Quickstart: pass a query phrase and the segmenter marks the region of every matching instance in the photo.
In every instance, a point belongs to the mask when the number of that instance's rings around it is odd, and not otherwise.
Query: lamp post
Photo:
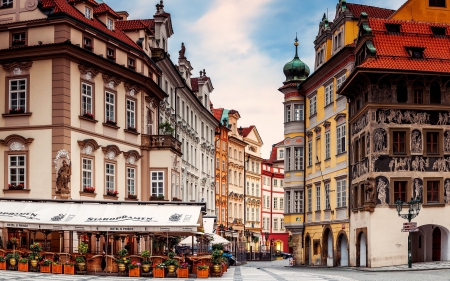
[[[410,198],[412,199],[408,202],[402,202],[400,198],[395,202],[397,211],[400,217],[408,220],[410,223],[412,219],[418,216],[419,213],[421,208],[421,198],[417,197],[416,199]],[[409,230],[408,235],[408,268],[412,268],[411,249],[411,233]],[[404,214],[401,214],[402,209],[404,204],[408,204],[408,213]]]
[[[270,236],[269,232],[264,232],[265,242],[265,246],[267,247],[269,243],[268,244],[269,234]]]
[[[225,226],[222,224],[219,225],[219,230],[222,237],[223,237],[224,229],[225,231]]]

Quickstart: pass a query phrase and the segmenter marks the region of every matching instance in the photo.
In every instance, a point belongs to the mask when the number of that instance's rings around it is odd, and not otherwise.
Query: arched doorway
[[[441,259],[441,231],[439,227],[435,227],[432,233],[432,261],[440,261]]]
[[[333,238],[332,231],[328,227],[324,229],[322,240],[322,264],[325,265],[330,266],[334,266],[333,244]]]
[[[357,251],[357,266],[364,267],[368,266],[367,265],[367,240],[366,236],[364,232],[360,232],[358,236]]]
[[[311,264],[311,260],[310,245],[311,243],[309,235],[307,235],[305,239],[305,260],[304,260],[306,265],[310,265]]]
[[[336,246],[337,254],[336,258],[339,266],[348,266],[348,243],[347,236],[344,234],[346,233],[341,233],[338,237]]]

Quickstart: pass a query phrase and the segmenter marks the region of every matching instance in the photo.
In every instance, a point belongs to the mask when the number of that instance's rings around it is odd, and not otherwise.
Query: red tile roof
[[[255,126],[253,125],[252,125],[249,127],[242,128],[242,135],[243,137],[247,137],[249,133],[250,133]]]
[[[66,2],[73,4],[71,3],[83,2],[87,2],[94,6],[95,7],[99,6],[99,2],[98,4],[95,0],[69,0]]]
[[[213,114],[216,119],[220,121],[221,121],[222,116],[224,108],[223,110],[223,108],[215,109],[213,107]]]
[[[111,15],[118,19],[122,19],[120,18],[122,17],[113,10],[105,3],[101,3],[103,4],[97,5],[99,6],[94,9],[94,15],[106,13],[112,14]]]
[[[73,6],[64,0],[41,0],[42,8],[45,9],[53,9],[53,14],[66,14],[76,19],[113,37],[135,48],[140,49],[142,48],[132,40],[122,31],[118,29],[114,30],[109,30],[104,23],[99,20],[95,17],[91,19],[86,18],[82,13]]]
[[[154,26],[154,21],[153,19],[149,19],[141,20],[136,20],[116,21],[116,28],[120,29],[124,31],[135,30],[147,29],[149,31],[153,34],[154,33],[152,29]]]
[[[351,3],[347,3],[346,5],[348,9],[352,13],[354,17],[359,18],[361,13],[362,12],[363,12],[367,13],[369,17],[374,18],[383,18],[385,19],[392,15],[395,11],[395,10],[388,9],[371,6],[364,5]]]
[[[198,92],[199,88],[198,87],[198,78],[191,78],[191,87],[193,92]]]
[[[380,68],[398,70],[405,70],[428,71],[446,73],[450,72],[450,51],[449,53],[450,39],[448,36],[434,36],[431,30],[431,26],[438,26],[434,23],[405,21],[378,19],[373,19],[369,18],[369,25],[374,36],[373,43],[376,50],[376,55],[375,59],[370,59],[357,67],[363,68]],[[412,58],[407,51],[406,47],[415,47],[424,48],[423,58]],[[400,24],[400,33],[387,33],[385,23]],[[439,24],[440,27],[446,28],[446,34],[450,34],[450,25]]]

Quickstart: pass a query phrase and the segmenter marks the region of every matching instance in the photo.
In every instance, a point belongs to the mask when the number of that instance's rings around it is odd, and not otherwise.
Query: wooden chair
[[[89,272],[101,272],[102,270],[101,263],[103,259],[103,255],[96,255],[91,257],[86,260],[87,270]]]
[[[52,261],[55,261],[55,253],[49,252],[44,252],[42,253],[41,254],[44,259],[47,259]]]
[[[141,261],[141,257],[137,255],[131,255],[127,257],[130,258],[130,262],[134,262],[138,263],[138,262],[140,263]]]
[[[59,256],[59,261],[62,263],[64,263],[71,260],[71,255],[68,253],[60,253]]]
[[[105,255],[106,263],[106,265],[105,272],[114,273],[118,273],[118,266],[116,262],[115,261],[116,258],[113,256],[109,255]]]
[[[0,256],[1,256],[5,257],[7,254],[7,252],[5,250],[1,249],[0,250]]]
[[[185,261],[184,257],[176,256],[174,257],[175,261],[176,259],[179,264],[186,262]]]
[[[155,267],[156,267],[156,265],[160,263],[165,261],[167,258],[168,257],[160,256],[153,256],[151,257],[150,258],[151,263],[152,261],[152,266]]]

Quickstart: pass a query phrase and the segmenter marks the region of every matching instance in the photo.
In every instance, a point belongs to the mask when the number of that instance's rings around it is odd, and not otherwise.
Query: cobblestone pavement
[[[250,262],[242,266],[232,267],[220,278],[209,278],[209,280],[234,281],[382,281],[386,280],[393,281],[401,280],[414,281],[424,281],[428,280],[437,281],[450,280],[450,269],[438,269],[445,266],[450,266],[449,262],[413,264],[413,268],[421,267],[424,270],[418,271],[409,271],[406,266],[389,267],[382,271],[377,271],[368,269],[364,271],[351,268],[333,268],[311,267],[288,267],[288,260],[280,260],[282,261],[262,262]],[[28,273],[2,270],[0,273],[0,280],[15,280],[26,281],[37,280],[46,281],[81,280],[85,281],[92,280],[131,281],[144,280],[148,278],[131,278],[104,276],[95,276],[89,275],[85,276],[63,275],[32,273]],[[163,280],[193,281],[195,278],[184,279],[166,278]]]

